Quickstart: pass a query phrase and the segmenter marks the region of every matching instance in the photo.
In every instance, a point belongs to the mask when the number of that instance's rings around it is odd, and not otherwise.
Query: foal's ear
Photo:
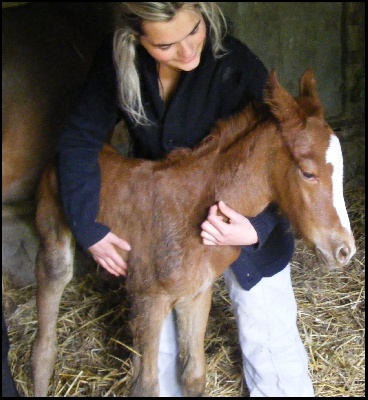
[[[277,79],[275,70],[272,70],[269,74],[264,91],[264,98],[265,102],[270,108],[271,112],[280,124],[283,130],[293,131],[296,129],[300,130],[304,124],[305,118],[293,96],[280,85]]]
[[[299,105],[299,104],[288,91],[281,86],[277,80],[275,71],[273,70],[270,74],[265,89],[265,101],[269,106],[271,112],[278,122],[280,128],[279,132],[284,143],[295,160],[299,160],[306,149],[309,149],[308,144],[308,139],[306,142],[304,135],[299,133],[303,132],[306,122],[306,117],[303,110]]]
[[[315,76],[313,70],[309,67],[304,73],[300,80],[299,89],[299,98],[301,103],[305,109],[306,114],[315,116],[322,117],[323,113],[323,109],[322,104],[319,97],[317,93]],[[303,98],[309,101],[303,101]]]
[[[299,91],[301,96],[313,96],[317,95],[316,90],[316,82],[313,70],[310,68],[308,68],[301,77],[299,87]]]

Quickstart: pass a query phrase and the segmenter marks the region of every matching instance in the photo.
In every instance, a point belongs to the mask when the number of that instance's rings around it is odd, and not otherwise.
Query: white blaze
[[[331,163],[333,168],[332,178],[333,200],[333,204],[336,209],[342,225],[349,231],[351,232],[350,224],[345,204],[343,193],[343,160],[340,142],[336,135],[331,135],[329,146],[326,152],[326,163]]]

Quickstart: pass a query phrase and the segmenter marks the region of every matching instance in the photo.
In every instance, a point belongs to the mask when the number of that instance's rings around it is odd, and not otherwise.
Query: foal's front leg
[[[161,295],[157,295],[149,297],[134,297],[132,301],[132,316],[131,325],[133,333],[134,343],[134,349],[139,353],[133,355],[133,369],[134,367],[133,382],[130,397],[159,397],[160,391],[158,377],[158,357],[160,340],[160,336],[163,324],[169,313],[171,311],[170,302],[167,296]]]
[[[177,313],[177,321],[179,336],[180,356],[181,360],[183,392],[186,397],[198,397],[202,396],[205,390],[206,382],[206,362],[204,348],[204,340],[211,303],[212,291],[212,287],[198,294],[194,299],[176,304],[175,309]]]

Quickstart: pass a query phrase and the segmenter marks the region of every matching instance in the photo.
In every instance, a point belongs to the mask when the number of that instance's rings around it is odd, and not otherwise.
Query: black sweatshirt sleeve
[[[86,249],[100,240],[110,231],[108,227],[96,222],[99,206],[100,180],[100,169],[98,163],[98,155],[109,132],[113,129],[117,116],[117,107],[115,73],[112,60],[112,52],[111,39],[102,45],[91,67],[89,76],[77,102],[73,112],[67,121],[58,143],[58,174],[62,204],[71,230],[77,241]]]

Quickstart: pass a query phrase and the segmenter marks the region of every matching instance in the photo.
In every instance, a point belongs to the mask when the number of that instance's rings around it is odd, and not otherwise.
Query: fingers
[[[200,236],[201,234],[203,244],[208,245],[217,245],[218,243],[217,237],[221,236],[219,230],[220,229],[219,222],[223,222],[223,217],[217,214],[219,209],[217,203],[216,205],[211,206],[209,210],[207,218],[201,225],[202,230]]]
[[[202,243],[206,245],[250,245],[258,243],[258,236],[256,231],[248,219],[242,215],[238,213],[228,206],[221,200],[217,205],[212,206],[209,211],[207,219],[201,224],[202,232],[201,230]]]
[[[203,239],[203,244],[212,245],[222,244],[222,240],[224,239],[224,234],[228,228],[228,224],[223,221],[223,217],[219,216],[211,215],[201,225],[202,230],[201,232],[201,236]]]
[[[204,245],[210,245],[214,246],[218,244],[216,243],[215,242],[211,240],[203,239],[202,242]]]
[[[116,276],[126,276],[127,272],[127,264],[122,257],[116,250],[115,246],[127,251],[131,249],[129,243],[110,232],[105,237],[95,244],[88,249],[96,262],[110,273]]]
[[[117,246],[123,250],[130,251],[131,249],[131,247],[129,243],[124,240],[113,234],[111,243]]]
[[[207,219],[201,226],[204,231],[218,239],[220,239],[220,236],[227,234],[230,222],[235,222],[236,217],[238,214],[224,203],[223,201],[219,201],[218,205],[214,205],[210,208]]]
[[[239,216],[239,213],[238,213],[230,207],[227,205],[221,200],[218,204],[219,209],[221,212],[223,214],[230,220],[236,221],[238,216]]]
[[[112,274],[116,276],[126,276],[127,272],[127,264],[113,248],[108,254],[104,254],[97,256],[93,255],[94,260],[102,267]]]
[[[208,216],[217,216],[218,209],[218,205],[216,204],[212,206],[211,206],[209,210]]]
[[[111,259],[107,258],[94,258],[97,263],[106,270],[110,273],[118,277],[119,276],[126,276],[127,269],[127,265],[124,266],[120,265]]]
[[[206,245],[215,245],[219,244],[219,243],[215,235],[212,235],[207,232],[204,230],[202,230],[200,236],[201,234],[202,239],[202,243]]]

